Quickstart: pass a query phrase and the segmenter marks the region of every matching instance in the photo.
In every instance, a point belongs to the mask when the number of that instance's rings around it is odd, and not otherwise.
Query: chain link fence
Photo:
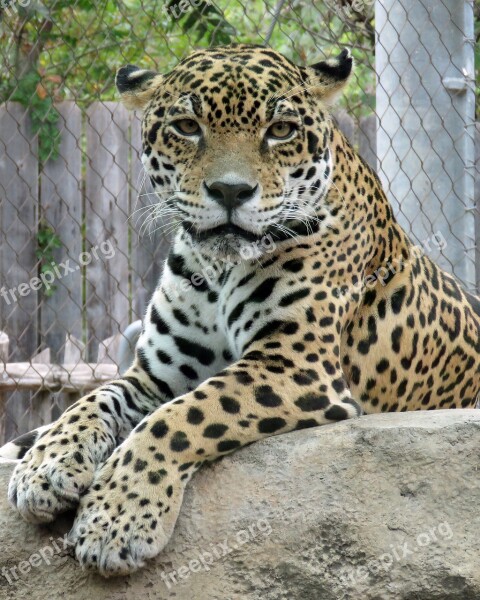
[[[418,244],[447,270],[455,274],[471,292],[480,289],[479,215],[480,195],[478,176],[480,133],[474,55],[480,31],[480,7],[471,1],[445,0],[136,0],[91,2],[87,0],[0,0],[0,346],[0,443],[41,424],[51,421],[82,393],[117,375],[120,341],[128,324],[141,318],[158,279],[169,242],[169,228],[148,231],[148,212],[154,201],[145,183],[140,160],[140,118],[119,105],[113,81],[117,67],[130,63],[165,73],[193,48],[240,42],[268,44],[301,65],[312,64],[348,46],[356,59],[356,71],[335,112],[339,125],[367,161],[378,171],[400,222]]]

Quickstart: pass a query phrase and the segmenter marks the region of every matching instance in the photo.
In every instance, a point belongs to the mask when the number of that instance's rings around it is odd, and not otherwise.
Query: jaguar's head
[[[346,49],[337,58],[306,67],[296,66],[276,51],[260,46],[236,45],[193,52],[165,76],[132,66],[121,68],[117,75],[117,85],[125,104],[130,108],[144,109],[143,126],[143,161],[159,199],[157,213],[173,216],[204,253],[237,253],[247,246],[257,248],[257,256],[262,253],[260,241],[267,236],[280,240],[326,226],[334,219],[334,211],[327,201],[327,194],[331,185],[332,153],[329,147],[332,123],[328,113],[328,106],[347,81],[352,69],[352,58]]]

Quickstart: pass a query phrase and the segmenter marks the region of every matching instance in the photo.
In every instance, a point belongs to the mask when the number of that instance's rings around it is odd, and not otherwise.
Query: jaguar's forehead
[[[164,85],[171,87],[181,94],[191,93],[200,97],[221,95],[223,101],[230,100],[238,100],[243,97],[253,98],[259,102],[265,102],[305,83],[302,69],[292,63],[286,58],[273,50],[260,46],[236,45],[225,47],[196,51],[182,61],[169,73],[165,76]]]

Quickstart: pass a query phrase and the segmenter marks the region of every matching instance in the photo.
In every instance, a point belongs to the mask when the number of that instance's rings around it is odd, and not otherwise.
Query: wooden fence
[[[37,138],[32,134],[28,111],[19,104],[9,103],[0,107],[0,328],[9,336],[9,348],[0,358],[9,363],[40,362],[62,365],[74,339],[79,342],[78,362],[96,363],[102,341],[121,333],[130,322],[141,317],[158,279],[168,243],[162,236],[143,235],[139,243],[141,220],[135,219],[135,212],[151,203],[151,197],[139,196],[142,170],[140,159],[140,119],[117,102],[94,103],[84,112],[73,102],[64,102],[56,106],[61,118],[61,142],[59,158],[48,162],[42,168],[37,158]],[[4,430],[7,438],[52,418],[44,409],[40,421],[35,423],[38,406],[44,403],[45,391],[4,393],[11,388],[11,377],[4,371],[0,383],[0,391],[6,403]],[[48,238],[53,231],[60,242],[60,247],[38,259],[39,239]],[[46,256],[56,279],[49,294],[41,281]],[[64,393],[59,392],[52,403],[65,407]],[[71,386],[67,390],[69,403],[73,399]],[[79,384],[78,394],[84,390]],[[66,333],[71,344],[66,344]]]
[[[95,364],[109,365],[105,371],[108,375],[116,358],[112,343],[131,322],[142,317],[147,303],[158,280],[169,240],[160,235],[140,235],[142,220],[136,218],[153,200],[141,193],[142,169],[140,158],[140,118],[115,102],[95,102],[85,111],[73,102],[63,102],[56,106],[61,118],[61,145],[58,159],[48,161],[42,168],[37,157],[37,139],[32,133],[27,109],[13,102],[0,106],[0,330],[8,336],[9,342],[0,345],[0,419],[3,423],[0,442],[52,419],[80,394],[103,379],[95,370]],[[336,114],[339,125],[367,161],[376,169],[376,118],[374,114],[355,122],[344,111]],[[58,269],[51,293],[46,294],[44,285],[38,284],[46,258],[37,256],[40,236],[44,240],[49,231],[54,231],[61,245],[48,257]],[[30,384],[19,386],[19,380]]]

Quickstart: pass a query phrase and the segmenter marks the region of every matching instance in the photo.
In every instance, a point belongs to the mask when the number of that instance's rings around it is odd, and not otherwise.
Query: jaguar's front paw
[[[61,418],[45,430],[14,470],[10,481],[8,493],[10,502],[25,520],[36,523],[52,521],[56,515],[72,508],[78,503],[80,495],[91,484],[96,466],[113,448],[114,438],[99,420],[91,419],[76,410],[63,414]]]
[[[183,496],[184,484],[174,474],[173,465],[167,466],[162,454],[152,452],[148,457],[136,456],[133,450],[129,449],[126,442],[116,450],[97,474],[91,488],[82,498],[70,538],[76,544],[76,555],[83,567],[98,569],[103,576],[128,574],[143,566],[146,560],[159,554],[169,540],[175,525]]]

